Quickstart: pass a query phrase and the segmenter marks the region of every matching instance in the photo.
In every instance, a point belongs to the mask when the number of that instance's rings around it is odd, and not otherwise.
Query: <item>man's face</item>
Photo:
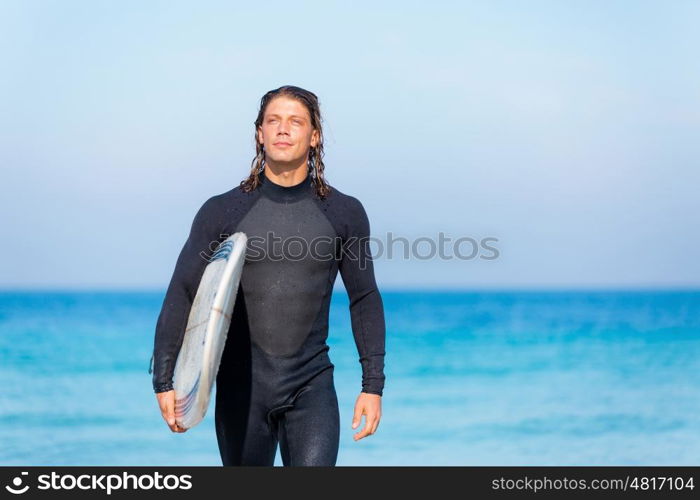
[[[265,112],[262,125],[258,130],[258,141],[264,145],[266,153],[266,161],[287,164],[297,164],[306,161],[310,147],[316,147],[318,140],[318,132],[312,129],[310,116],[305,106],[297,100],[281,96],[269,102]]]

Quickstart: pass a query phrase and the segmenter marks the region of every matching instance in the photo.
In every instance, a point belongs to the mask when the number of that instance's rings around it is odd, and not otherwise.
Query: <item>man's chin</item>
[[[267,154],[266,159],[267,163],[273,164],[276,166],[284,167],[300,165],[301,159],[299,158],[294,158],[290,155],[271,155]]]

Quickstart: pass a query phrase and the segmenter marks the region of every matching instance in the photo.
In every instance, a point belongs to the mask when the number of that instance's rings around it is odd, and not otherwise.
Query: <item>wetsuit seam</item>
[[[233,230],[233,233],[238,232],[238,228],[244,220],[251,212],[253,209],[260,201],[265,195],[261,192],[257,198],[248,208],[245,212],[242,213],[237,224],[236,225]]]
[[[238,231],[238,229],[245,220],[248,215],[251,214],[256,205],[260,202],[261,199],[265,198],[269,200],[270,198],[263,192],[258,187],[258,196],[257,198],[242,215],[239,220],[234,229],[234,233]],[[250,335],[250,340],[251,344],[255,344],[259,348],[265,353],[267,352],[254,340],[252,335]],[[244,292],[242,298],[244,302],[247,302],[247,298]],[[245,319],[248,323],[248,329],[250,329],[249,319]],[[242,282],[239,286],[242,288]]]
[[[309,379],[302,384],[292,395],[287,397],[284,401],[279,404],[276,404],[270,407],[265,407],[268,425],[272,417],[272,412],[278,412],[284,408],[292,408],[300,396],[309,389],[309,385],[314,378],[327,369],[326,367],[322,371],[314,375]]]

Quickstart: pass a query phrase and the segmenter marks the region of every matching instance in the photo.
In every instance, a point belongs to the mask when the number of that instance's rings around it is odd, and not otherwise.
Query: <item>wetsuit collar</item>
[[[261,182],[260,186],[261,192],[274,201],[295,201],[308,196],[312,185],[312,178],[308,173],[304,180],[295,185],[287,187],[277,184],[266,177],[264,170],[258,175]]]

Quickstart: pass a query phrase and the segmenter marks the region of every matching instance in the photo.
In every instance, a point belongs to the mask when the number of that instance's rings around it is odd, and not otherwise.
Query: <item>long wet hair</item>
[[[277,89],[269,91],[261,99],[258,116],[254,123],[255,127],[255,134],[256,154],[253,159],[249,176],[240,183],[241,188],[247,193],[255,189],[260,185],[260,176],[263,172],[265,163],[265,146],[258,141],[258,130],[262,125],[265,112],[268,105],[272,99],[283,96],[297,100],[306,107],[310,115],[312,128],[318,131],[319,139],[316,146],[310,148],[308,158],[308,172],[314,184],[316,194],[322,199],[332,190],[325,180],[324,175],[325,167],[323,161],[324,152],[323,147],[323,140],[322,121],[318,99],[314,93],[296,86],[286,85]]]

